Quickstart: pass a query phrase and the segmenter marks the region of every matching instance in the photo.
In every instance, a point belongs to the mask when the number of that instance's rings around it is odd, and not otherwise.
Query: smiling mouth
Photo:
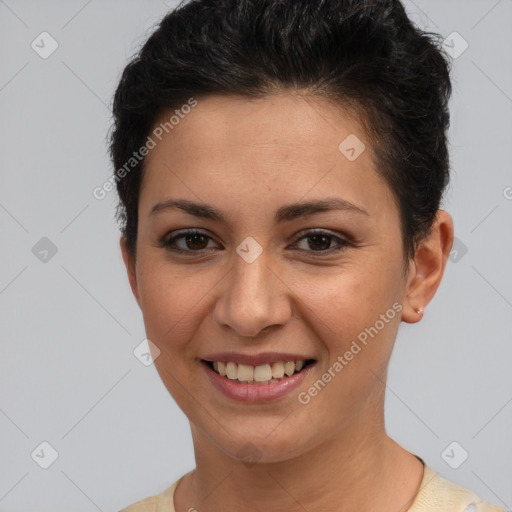
[[[303,371],[314,364],[317,360],[311,359],[306,360],[288,361],[281,361],[259,365],[257,366],[240,364],[230,361],[211,361],[201,360],[202,363],[206,365],[214,372],[226,378],[235,382],[247,384],[262,385],[274,383]]]

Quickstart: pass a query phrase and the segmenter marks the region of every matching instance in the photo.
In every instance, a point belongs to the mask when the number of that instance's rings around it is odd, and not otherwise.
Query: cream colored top
[[[424,474],[419,491],[412,505],[407,512],[507,512],[503,509],[482,501],[479,497],[469,490],[459,486],[443,478],[428,466],[424,464]],[[175,512],[173,497],[175,488],[184,475],[159,495],[148,497],[125,508],[119,512]]]

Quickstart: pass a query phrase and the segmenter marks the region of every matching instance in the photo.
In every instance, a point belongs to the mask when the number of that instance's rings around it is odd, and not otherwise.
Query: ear
[[[127,240],[124,236],[121,236],[120,243],[121,251],[124,263],[126,268],[129,281],[132,292],[137,301],[140,308],[140,298],[137,283],[135,264],[134,259],[128,247]]]
[[[435,294],[440,284],[449,255],[453,245],[454,231],[452,217],[446,212],[438,209],[430,234],[422,241],[417,249],[414,257],[410,262],[402,314],[402,320],[409,323],[416,323],[422,318],[424,310]]]

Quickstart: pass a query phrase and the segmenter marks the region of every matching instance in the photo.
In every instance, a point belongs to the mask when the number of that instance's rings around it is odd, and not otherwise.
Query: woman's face
[[[359,123],[323,100],[278,93],[259,100],[212,96],[202,99],[158,142],[146,158],[146,170],[140,195],[137,258],[131,284],[143,314],[147,336],[161,351],[154,363],[164,383],[195,429],[225,454],[242,459],[252,450],[261,462],[288,460],[335,438],[361,436],[383,429],[383,381],[401,317],[400,312],[406,286],[399,213],[388,185],[376,174],[371,145]],[[203,361],[256,362],[258,377],[264,379],[269,370],[281,371],[278,361],[315,359],[297,377],[268,384],[246,384],[215,374]],[[289,207],[315,201],[332,201],[333,209]],[[199,203],[204,210],[168,206],[171,199]],[[230,372],[251,372],[252,368],[230,365]],[[171,239],[193,228],[200,234]],[[162,117],[164,123],[173,111]]]

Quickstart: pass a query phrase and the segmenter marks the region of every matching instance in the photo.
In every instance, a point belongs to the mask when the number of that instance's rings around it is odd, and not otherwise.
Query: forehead
[[[181,109],[163,112],[155,124],[155,128],[160,130],[162,139],[185,148],[190,147],[218,148],[228,152],[233,147],[269,149],[274,146],[288,146],[298,151],[304,147],[309,153],[316,148],[317,152],[338,150],[338,145],[346,136],[353,134],[368,142],[367,137],[356,115],[348,109],[322,98],[289,93],[278,93],[255,99],[239,96],[211,95],[199,99],[195,107],[184,110],[177,116]],[[172,116],[172,126],[168,125]],[[153,157],[149,154],[148,161]]]
[[[357,117],[348,111],[322,98],[281,93],[256,99],[234,96],[210,96],[198,99],[195,107],[177,113],[173,110],[162,113],[154,128],[160,127],[160,140],[152,135],[156,144],[146,158],[146,173],[142,189],[154,200],[166,190],[206,200],[204,192],[206,188],[221,200],[259,196],[260,201],[265,194],[276,194],[293,202],[307,194],[318,197],[334,190],[342,191],[345,199],[358,203],[355,196],[366,191],[367,201],[376,205],[383,195],[382,187],[387,188],[375,171],[374,157],[370,141]],[[168,122],[174,114],[173,123]]]

